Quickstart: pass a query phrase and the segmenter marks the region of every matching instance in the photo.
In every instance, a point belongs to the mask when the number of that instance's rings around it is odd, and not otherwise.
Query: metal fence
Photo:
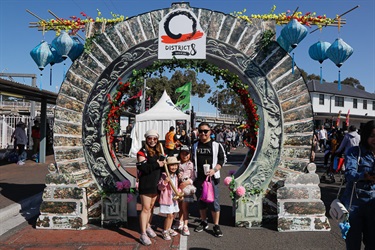
[[[21,121],[28,125],[27,126],[29,129],[32,124],[33,126],[32,121],[30,124],[31,118],[30,116],[10,115],[0,115],[0,148],[3,149],[8,147],[8,145],[12,144],[11,141],[11,136],[15,129],[18,122]]]

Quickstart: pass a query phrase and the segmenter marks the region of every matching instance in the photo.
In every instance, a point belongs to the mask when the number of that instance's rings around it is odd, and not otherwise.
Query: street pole
[[[145,112],[146,108],[145,105],[146,107],[146,79],[144,76],[143,92],[141,104],[140,113],[141,113]]]

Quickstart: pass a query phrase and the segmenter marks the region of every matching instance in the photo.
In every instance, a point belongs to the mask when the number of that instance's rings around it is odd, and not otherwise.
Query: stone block
[[[82,218],[73,216],[43,216],[41,215],[38,219],[36,223],[36,228],[39,229],[84,229],[82,221],[83,222]]]
[[[319,201],[312,201],[306,202],[300,201],[302,202],[291,202],[285,201],[284,204],[284,210],[285,214],[292,215],[319,215],[324,216],[326,211],[324,203],[322,201],[318,200]]]
[[[278,199],[309,199],[309,191],[307,187],[292,187],[288,188],[284,187],[277,190],[277,195]]]
[[[59,213],[71,215],[78,215],[78,206],[77,202],[70,202],[50,201],[43,201],[40,207],[40,210],[41,214],[59,214]]]
[[[46,185],[73,185],[76,183],[74,179],[71,176],[63,174],[54,174],[48,173],[46,176]]]

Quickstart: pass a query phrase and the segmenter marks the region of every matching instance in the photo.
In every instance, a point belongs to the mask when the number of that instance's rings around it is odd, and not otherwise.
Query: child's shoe
[[[181,234],[184,236],[189,236],[190,234],[190,232],[187,225],[184,225],[182,231],[181,229]]]
[[[162,234],[163,239],[166,240],[171,240],[171,236],[170,235],[169,230],[164,230]]]
[[[173,237],[178,235],[178,233],[172,229],[169,229],[168,231],[171,237],[172,236]]]
[[[140,238],[140,242],[144,245],[147,246],[152,244],[151,240],[150,239],[147,235],[148,234],[141,234]]]

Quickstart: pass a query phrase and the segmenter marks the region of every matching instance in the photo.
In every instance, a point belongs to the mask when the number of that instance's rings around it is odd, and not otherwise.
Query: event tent
[[[164,91],[162,96],[159,100],[152,108],[147,111],[142,113],[135,116],[135,125],[133,128],[131,133],[132,143],[130,151],[130,157],[136,157],[136,154],[142,146],[142,142],[145,138],[144,137],[145,132],[150,129],[154,129],[158,131],[160,140],[164,140],[165,134],[170,130],[168,129],[172,126],[176,127],[176,123],[181,120],[185,121],[186,126],[189,130],[190,116],[184,113],[179,109],[175,105],[164,89]]]

